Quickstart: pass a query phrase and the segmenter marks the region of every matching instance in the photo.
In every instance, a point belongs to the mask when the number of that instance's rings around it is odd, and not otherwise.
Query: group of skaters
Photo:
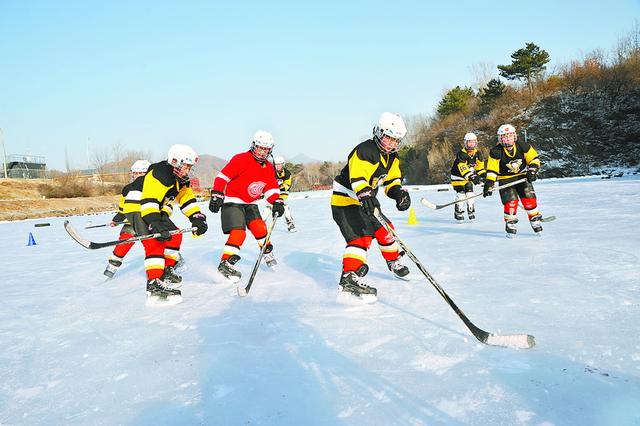
[[[410,269],[400,261],[404,254],[387,228],[394,225],[380,213],[379,190],[395,201],[396,210],[405,211],[412,205],[409,193],[403,186],[398,150],[408,130],[399,114],[384,112],[373,129],[372,137],[357,145],[348,155],[346,165],[334,179],[331,200],[332,216],[346,242],[339,282],[339,294],[369,302],[377,300],[377,289],[365,283],[364,278],[368,271],[367,258],[368,250],[375,239],[390,272],[399,279],[409,280]],[[127,240],[134,236],[157,235],[142,241],[145,252],[144,264],[147,277],[147,296],[163,302],[181,302],[181,277],[178,269],[183,232],[191,232],[198,237],[208,231],[207,218],[198,205],[189,180],[189,173],[198,160],[198,154],[188,145],[174,145],[169,149],[166,160],[151,164],[145,160],[138,160],[131,166],[131,182],[123,188],[118,211],[111,223],[113,227],[124,222],[119,240]],[[274,139],[270,133],[262,130],[255,133],[248,151],[233,156],[214,178],[208,210],[220,214],[222,231],[227,236],[217,271],[231,282],[239,282],[243,276],[236,266],[248,228],[262,251],[265,262],[270,268],[277,264],[265,219],[272,217],[271,227],[284,214],[288,231],[296,231],[287,199],[293,178],[282,156],[273,157]],[[484,182],[483,195],[489,197],[498,185],[510,183],[525,177],[524,181],[500,191],[507,234],[514,235],[516,231],[518,200],[522,202],[534,231],[538,233],[542,231],[533,185],[540,167],[540,161],[534,148],[528,143],[518,142],[515,128],[507,123],[498,129],[498,144],[491,149],[486,164],[478,150],[478,141],[475,133],[466,133],[462,150],[457,153],[452,169],[452,184],[456,192],[455,220],[463,221],[465,204],[469,219],[475,219],[475,209],[472,198],[473,186]],[[104,273],[109,278],[113,277],[134,242],[126,242],[115,247]],[[170,218],[175,204],[189,220],[192,227],[186,230],[178,228]],[[257,204],[263,198],[267,205],[262,215]]]

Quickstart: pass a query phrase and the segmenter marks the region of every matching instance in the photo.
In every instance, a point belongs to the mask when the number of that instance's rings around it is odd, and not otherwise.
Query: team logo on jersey
[[[256,198],[261,196],[266,185],[266,183],[261,181],[256,181],[258,182],[252,182],[248,187],[248,193],[252,198]]]
[[[372,188],[377,188],[379,184],[385,180],[387,176],[387,174],[383,174],[377,178],[374,178],[372,182]]]
[[[506,164],[506,166],[509,170],[510,172],[515,174],[519,172],[522,164],[522,159],[516,159],[518,160],[513,160]]]

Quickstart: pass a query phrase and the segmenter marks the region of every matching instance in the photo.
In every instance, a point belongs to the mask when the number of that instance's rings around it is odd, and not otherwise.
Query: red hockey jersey
[[[225,194],[225,203],[249,204],[255,204],[263,194],[267,201],[272,204],[280,195],[278,182],[275,177],[275,171],[273,165],[268,160],[261,164],[254,158],[252,152],[245,152],[236,155],[229,161],[217,175],[213,184],[213,190],[221,192]]]

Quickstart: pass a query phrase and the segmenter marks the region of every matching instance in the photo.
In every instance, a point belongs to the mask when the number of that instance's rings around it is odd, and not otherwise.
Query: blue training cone
[[[29,238],[27,246],[30,246],[37,245],[37,244],[32,233],[33,232],[29,232]]]

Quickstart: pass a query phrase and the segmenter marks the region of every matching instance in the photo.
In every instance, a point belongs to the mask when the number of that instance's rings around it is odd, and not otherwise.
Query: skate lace
[[[371,287],[365,283],[364,284],[363,277],[361,277],[354,272],[352,275],[352,279],[355,284],[359,287],[366,289],[370,289]]]

